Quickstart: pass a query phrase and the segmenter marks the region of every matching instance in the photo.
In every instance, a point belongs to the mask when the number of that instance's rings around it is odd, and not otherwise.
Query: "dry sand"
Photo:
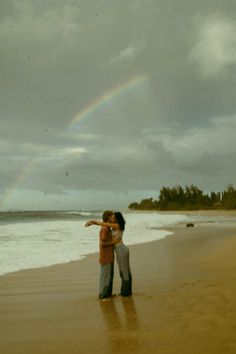
[[[236,353],[236,228],[231,225],[219,226],[198,224],[193,228],[187,228],[183,225],[173,229],[174,235],[162,240],[130,247],[133,278],[133,297],[123,298],[117,295],[109,302],[99,302],[97,298],[99,270],[98,255],[91,255],[81,261],[39,269],[17,272],[0,277],[0,354],[24,354],[125,353],[176,353],[187,354]],[[120,282],[116,266],[114,289],[114,293],[118,295]]]

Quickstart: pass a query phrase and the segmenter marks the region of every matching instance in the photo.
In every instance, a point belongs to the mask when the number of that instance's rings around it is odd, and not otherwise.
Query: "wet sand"
[[[187,354],[236,353],[236,226],[226,225],[219,226],[199,224],[192,228],[186,228],[184,224],[172,229],[174,235],[158,241],[130,247],[134,295],[128,298],[118,296],[120,283],[116,265],[114,288],[114,296],[110,302],[101,302],[97,300],[99,269],[98,255],[90,255],[81,261],[39,269],[23,271],[0,276],[0,354],[29,354],[120,353],[176,353]]]

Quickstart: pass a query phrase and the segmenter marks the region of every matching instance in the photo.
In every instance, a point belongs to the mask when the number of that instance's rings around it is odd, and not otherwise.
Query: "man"
[[[114,242],[112,239],[111,231],[107,226],[102,226],[100,230],[99,237],[99,247],[100,251],[99,254],[100,272],[99,295],[99,299],[103,300],[108,299],[112,296],[113,283],[114,267]],[[108,210],[103,213],[103,222],[109,222],[114,212]]]

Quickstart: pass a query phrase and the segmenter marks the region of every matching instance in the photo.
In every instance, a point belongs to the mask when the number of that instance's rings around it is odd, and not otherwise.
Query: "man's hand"
[[[92,221],[88,221],[87,223],[86,221],[85,227],[87,227],[93,225],[93,222]]]

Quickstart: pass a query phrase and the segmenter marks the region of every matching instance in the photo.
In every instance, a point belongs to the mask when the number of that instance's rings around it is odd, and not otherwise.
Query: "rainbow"
[[[108,91],[103,94],[92,101],[80,111],[71,119],[69,123],[69,127],[76,125],[87,117],[94,112],[102,108],[106,104],[113,100],[114,98],[123,94],[129,90],[143,83],[148,80],[148,76],[144,74],[132,78],[127,81],[115,86]],[[31,171],[33,163],[34,163],[34,159],[30,159],[32,160],[28,161],[12,183],[6,190],[2,197],[0,201],[0,207],[1,209],[5,207],[14,193],[21,183]]]
[[[32,167],[34,160],[35,159],[31,159],[25,164],[21,171],[16,177],[9,187],[7,188],[0,201],[0,208],[3,209],[6,205],[17,188],[20,184],[25,178],[29,173]]]
[[[77,113],[75,117],[71,120],[69,125],[72,126],[79,123],[92,113],[96,111],[116,97],[123,94],[130,89],[144,82],[148,79],[148,75],[139,75],[124,82],[114,87],[108,91],[91,102],[80,111]]]

